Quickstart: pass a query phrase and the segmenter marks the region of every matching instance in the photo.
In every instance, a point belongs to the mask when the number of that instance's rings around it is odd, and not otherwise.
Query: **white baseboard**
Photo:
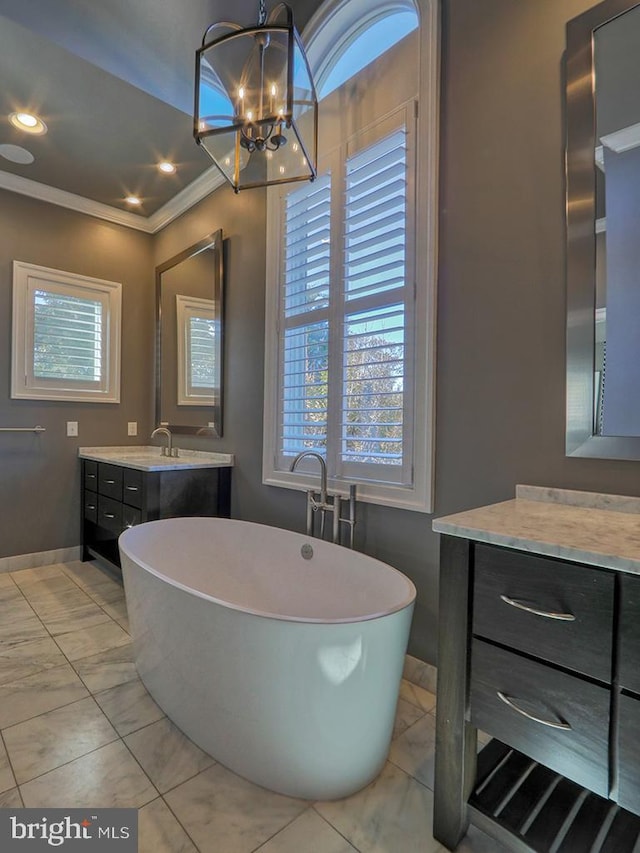
[[[67,562],[80,559],[81,553],[81,548],[79,545],[66,548],[52,550],[12,556],[0,558],[0,573],[18,571],[24,569],[35,568],[58,563]]]

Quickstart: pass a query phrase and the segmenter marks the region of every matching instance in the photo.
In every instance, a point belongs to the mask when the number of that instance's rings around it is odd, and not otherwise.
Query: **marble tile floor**
[[[135,807],[139,809],[139,853],[409,853],[446,853],[432,835],[433,770],[435,726],[435,694],[408,679],[402,682],[391,749],[384,770],[372,784],[349,798],[330,802],[310,802],[275,794],[238,777],[195,746],[169,721],[144,688],[133,663],[123,589],[95,564],[76,561],[0,574],[0,807]],[[460,853],[500,853],[505,849],[474,828],[459,848]]]

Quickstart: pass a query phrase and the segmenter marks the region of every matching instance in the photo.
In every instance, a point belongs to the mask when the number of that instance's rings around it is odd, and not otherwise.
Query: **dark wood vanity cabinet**
[[[600,832],[607,843],[592,849],[622,853],[633,850],[640,833],[640,691],[640,577],[444,535],[441,553],[441,619],[437,719],[434,835],[452,850],[465,832],[469,819],[518,851],[574,853],[591,850]],[[496,739],[493,746],[476,761],[476,729]]]
[[[143,522],[178,516],[209,516],[230,517],[230,467],[175,469],[156,471],[145,471],[111,463],[82,459],[82,560],[98,557],[106,560],[118,570],[120,563],[117,541],[120,534],[126,529]]]

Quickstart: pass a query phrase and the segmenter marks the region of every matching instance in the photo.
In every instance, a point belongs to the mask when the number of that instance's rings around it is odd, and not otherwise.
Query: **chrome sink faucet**
[[[165,435],[167,438],[167,442],[166,446],[161,446],[161,456],[178,457],[178,448],[172,449],[172,432],[166,427],[161,426],[153,430],[151,437],[152,439],[158,435]]]
[[[306,535],[314,536],[314,514],[320,511],[320,527],[319,538],[324,538],[326,512],[331,512],[333,516],[332,537],[333,543],[340,544],[340,521],[349,526],[349,547],[353,548],[353,539],[355,520],[355,485],[351,485],[349,491],[349,518],[341,518],[341,496],[335,493],[329,495],[327,485],[327,469],[325,459],[318,453],[314,451],[303,451],[296,456],[289,467],[292,473],[302,460],[309,457],[316,459],[320,465],[320,491],[318,497],[313,489],[307,490]]]

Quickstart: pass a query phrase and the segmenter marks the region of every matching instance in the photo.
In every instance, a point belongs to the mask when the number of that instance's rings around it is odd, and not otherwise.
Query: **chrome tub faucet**
[[[354,540],[356,485],[349,485],[349,515],[346,519],[341,517],[341,497],[338,493],[329,494],[327,484],[327,469],[325,459],[318,453],[314,451],[303,451],[294,458],[290,466],[290,472],[294,471],[302,460],[310,457],[316,459],[320,466],[320,490],[319,494],[313,489],[307,490],[306,536],[314,536],[314,517],[320,511],[320,525],[319,538],[324,539],[326,513],[330,512],[333,516],[332,533],[332,542],[340,545],[340,524],[344,522],[349,528],[349,547],[353,548]]]

